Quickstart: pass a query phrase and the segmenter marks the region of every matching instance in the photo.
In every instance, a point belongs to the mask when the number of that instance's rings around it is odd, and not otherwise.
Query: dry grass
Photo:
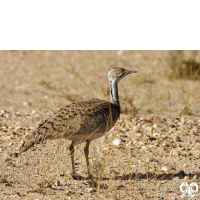
[[[44,199],[158,199],[175,197],[179,199],[181,194],[179,188],[181,182],[195,182],[200,183],[199,165],[200,103],[200,89],[199,74],[200,52],[196,51],[0,51],[0,87],[1,91],[0,102],[0,156],[2,160],[6,160],[6,152],[18,146],[23,138],[32,131],[35,126],[59,108],[66,104],[94,97],[109,100],[109,89],[106,74],[109,67],[115,65],[140,71],[138,74],[129,76],[119,83],[119,91],[123,114],[113,130],[108,133],[103,137],[92,142],[90,149],[90,160],[94,179],[73,180],[70,175],[71,163],[68,151],[69,142],[64,140],[50,141],[37,145],[19,157],[3,162],[0,169],[0,199],[29,199],[33,198]],[[76,148],[75,154],[77,171],[86,178],[86,166],[83,151],[83,143]],[[111,143],[116,137],[121,140],[120,146],[115,146]],[[167,170],[163,171],[164,166]]]
[[[185,52],[182,50],[178,50],[180,51],[171,51],[170,56],[170,60],[169,58],[171,69],[171,73],[170,78],[175,79],[182,79],[199,80],[200,78],[200,63],[198,60],[197,62],[198,56],[198,51],[191,51],[188,59],[185,56]]]

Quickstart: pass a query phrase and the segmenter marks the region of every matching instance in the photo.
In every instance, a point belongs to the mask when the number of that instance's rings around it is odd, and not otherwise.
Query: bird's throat
[[[114,80],[110,80],[109,82],[110,86],[110,97],[111,103],[112,101],[115,105],[120,106],[119,98],[118,93],[118,82]]]

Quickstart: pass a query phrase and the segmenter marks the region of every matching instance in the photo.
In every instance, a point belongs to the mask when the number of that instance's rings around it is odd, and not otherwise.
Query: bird
[[[38,143],[47,139],[55,139],[64,138],[72,141],[69,147],[70,157],[71,155],[72,176],[77,177],[75,168],[74,155],[75,151],[74,147],[81,143],[86,142],[84,149],[84,153],[86,161],[87,169],[88,176],[91,176],[90,168],[89,163],[89,147],[91,141],[102,136],[112,128],[115,124],[120,116],[120,104],[118,92],[118,82],[123,78],[129,74],[138,72],[135,70],[129,70],[124,68],[118,67],[111,67],[108,71],[108,78],[110,89],[110,101],[101,100],[96,98],[94,98],[75,103],[72,103],[63,107],[57,111],[51,116],[42,123],[27,137],[20,147],[18,152],[14,152],[16,156],[21,153],[27,150],[31,147]]]

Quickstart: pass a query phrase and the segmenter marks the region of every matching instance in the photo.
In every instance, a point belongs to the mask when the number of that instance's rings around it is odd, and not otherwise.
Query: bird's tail
[[[30,138],[26,139],[27,140],[23,142],[19,150],[19,153],[21,153],[27,150],[36,144],[46,139],[47,138],[43,135],[39,134],[34,134],[34,132],[33,132]]]
[[[36,144],[39,143],[52,136],[52,127],[49,125],[50,124],[45,121],[42,125],[41,123],[38,128],[34,130],[30,136],[29,135],[22,144],[18,151],[10,153],[11,157],[12,155],[17,156],[21,153],[28,150],[30,148]]]

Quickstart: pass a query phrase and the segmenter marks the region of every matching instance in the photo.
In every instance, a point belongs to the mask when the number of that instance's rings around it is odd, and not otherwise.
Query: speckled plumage
[[[89,155],[89,145],[91,140],[98,138],[102,136],[109,130],[113,127],[120,115],[120,106],[118,94],[118,81],[127,75],[131,73],[135,73],[138,71],[133,71],[118,67],[112,67],[108,72],[108,76],[110,87],[110,102],[93,98],[88,100],[82,101],[77,103],[73,103],[62,108],[56,112],[43,123],[38,126],[22,145],[18,153],[17,154],[27,150],[35,144],[40,142],[46,139],[54,139],[65,138],[71,140],[72,142],[69,148],[71,156],[72,164],[73,175],[75,175],[74,154],[74,146],[83,142],[86,142],[86,145],[84,149],[85,156],[88,169],[88,173],[90,175],[88,153]]]
[[[80,143],[84,142],[88,139],[92,140],[96,138],[101,137],[102,135],[113,127],[119,117],[120,111],[120,107],[112,103],[106,101],[93,98],[91,99],[76,103],[73,103],[62,108],[55,113],[42,124],[35,130],[33,132],[27,139],[22,146],[20,152],[22,152],[26,150],[35,144],[45,139],[54,139],[65,138],[70,140],[74,140],[74,146]]]

